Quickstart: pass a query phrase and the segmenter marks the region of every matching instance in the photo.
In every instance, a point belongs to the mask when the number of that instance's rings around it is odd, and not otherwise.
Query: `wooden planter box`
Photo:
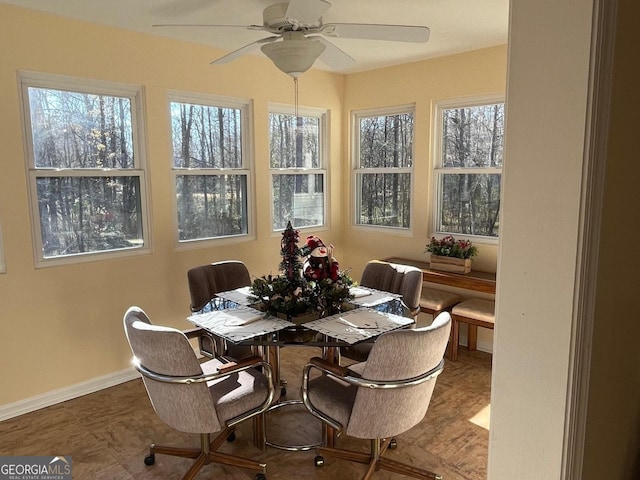
[[[431,255],[430,260],[430,269],[459,273],[469,273],[471,270],[471,259],[465,259],[435,255]]]

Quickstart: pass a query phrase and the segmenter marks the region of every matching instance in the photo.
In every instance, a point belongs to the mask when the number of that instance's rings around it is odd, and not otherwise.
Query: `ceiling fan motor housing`
[[[286,15],[289,3],[278,3],[265,8],[263,12],[263,23],[270,33],[281,33],[287,31],[296,30],[301,27],[305,28],[309,25],[299,23],[295,23],[289,20]]]

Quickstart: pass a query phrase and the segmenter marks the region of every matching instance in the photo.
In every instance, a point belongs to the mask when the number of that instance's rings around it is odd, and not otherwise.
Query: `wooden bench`
[[[477,346],[477,326],[493,329],[495,319],[494,310],[494,300],[479,300],[477,304],[475,299],[466,300],[454,293],[431,287],[424,287],[420,304],[420,311],[435,316],[442,311],[446,310],[452,312],[452,327],[449,358],[454,361],[457,356],[459,337],[459,321],[469,324],[468,345],[470,350],[475,350]],[[496,289],[496,273],[474,271],[464,274],[430,269],[430,263],[395,257],[385,260],[389,262],[414,266],[422,270],[424,282],[441,285],[488,294],[495,295]],[[455,315],[458,308],[457,321]],[[470,315],[465,317],[464,313]]]
[[[431,314],[434,318],[443,311],[451,309],[454,305],[463,301],[462,297],[454,293],[443,290],[433,288],[423,287],[420,300],[420,311],[424,313]]]
[[[475,350],[477,346],[477,327],[487,328],[493,330],[495,323],[495,303],[493,300],[481,299],[469,299],[455,305],[451,311],[452,324],[451,347],[451,360],[455,361],[457,357],[459,338],[459,324],[462,322],[468,324],[468,350]]]

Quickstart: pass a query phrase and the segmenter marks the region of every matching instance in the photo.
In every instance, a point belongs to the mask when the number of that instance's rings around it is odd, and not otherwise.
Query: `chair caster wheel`
[[[154,464],[155,462],[155,455],[151,454],[147,456],[146,456],[144,460],[145,465],[149,466]]]
[[[314,460],[316,468],[324,465],[324,459],[322,456],[318,455],[317,455]]]
[[[397,442],[395,438],[392,438],[389,443],[388,449],[396,449],[397,447]]]
[[[260,473],[256,474],[256,475],[254,480],[267,480],[267,478],[265,474]]]
[[[236,436],[235,432],[231,432],[227,437],[227,442],[231,442],[235,441],[236,437]]]

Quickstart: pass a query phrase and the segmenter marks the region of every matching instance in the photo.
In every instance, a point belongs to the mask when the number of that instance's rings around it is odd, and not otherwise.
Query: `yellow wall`
[[[268,102],[293,104],[294,82],[265,59],[243,60],[219,68],[208,65],[220,52],[210,48],[78,22],[2,5],[0,9],[0,93],[2,141],[0,145],[0,208],[7,273],[0,276],[0,359],[2,383],[0,405],[118,371],[127,367],[130,356],[123,334],[121,319],[126,308],[134,303],[144,308],[154,321],[184,327],[189,303],[186,273],[191,266],[234,257],[245,261],[252,272],[278,271],[279,236],[271,235],[268,172]],[[153,241],[153,254],[40,269],[34,269],[17,77],[18,70],[36,71],[143,85],[145,89],[146,126]],[[167,89],[251,98],[254,103],[255,163],[256,193],[257,239],[224,246],[175,251],[174,226]],[[341,179],[341,107],[344,77],[314,70],[300,80],[301,105],[330,109],[330,154],[331,228],[321,235],[338,243],[342,219],[339,196]]]
[[[372,108],[415,104],[415,132],[414,191],[413,202],[414,218],[411,236],[377,232],[371,229],[352,226],[351,221],[344,224],[348,257],[355,271],[359,272],[366,262],[372,258],[395,256],[425,261],[429,258],[424,252],[427,240],[433,233],[431,228],[432,220],[429,214],[431,210],[433,189],[430,173],[433,166],[431,162],[431,143],[434,102],[461,97],[494,94],[505,94],[507,46],[502,46],[472,52],[351,75],[347,76],[345,85],[343,157],[348,159],[351,143],[349,134],[350,114],[354,111]],[[474,258],[474,269],[495,272],[496,268],[497,246],[475,242],[479,249],[479,256]],[[345,182],[343,199],[347,208],[352,197],[352,186],[349,175],[350,164],[343,165]]]
[[[126,369],[131,356],[120,323],[126,307],[135,304],[145,309],[153,321],[185,328],[189,299],[185,273],[191,266],[234,257],[245,262],[254,275],[277,271],[280,236],[271,234],[268,171],[268,102],[293,104],[293,82],[264,58],[245,58],[224,66],[210,67],[209,62],[221,53],[212,48],[109,28],[0,5],[0,106],[0,210],[7,274],[0,274],[0,407]],[[506,47],[500,47],[456,56],[348,76],[310,70],[300,78],[300,105],[330,109],[330,228],[316,233],[336,246],[337,259],[358,278],[366,259],[396,255],[421,258],[428,233],[428,220],[422,216],[429,203],[429,139],[432,100],[454,96],[505,91]],[[34,269],[17,72],[21,70],[41,72],[144,85],[145,97],[148,162],[153,236],[153,254]],[[249,98],[254,101],[254,136],[257,228],[255,240],[214,247],[175,250],[167,90],[177,90]],[[348,125],[350,109],[411,103],[417,104],[416,141],[416,220],[412,238],[366,233],[349,227],[349,172]],[[495,251],[481,247],[480,264],[486,269],[495,269]]]

